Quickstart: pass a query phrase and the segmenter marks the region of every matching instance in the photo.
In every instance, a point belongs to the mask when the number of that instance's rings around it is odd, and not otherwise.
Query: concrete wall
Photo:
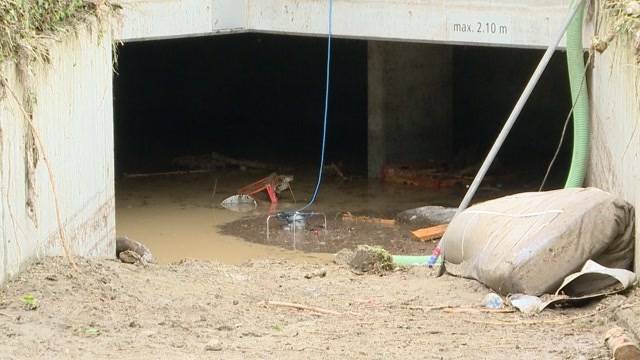
[[[48,157],[57,187],[58,200],[67,239],[75,255],[92,256],[113,256],[115,249],[112,82],[112,39],[108,31],[99,36],[98,31],[85,28],[66,36],[59,42],[52,42],[50,64],[36,65],[31,77],[22,75],[13,63],[3,63],[0,73],[7,78],[9,86],[21,102],[27,91],[32,91],[37,101],[33,108],[33,121],[41,138],[44,152],[34,150],[33,141],[19,104],[6,88],[0,103],[0,184],[2,196],[0,210],[0,283],[14,275],[29,261],[47,255],[59,255],[63,253],[58,236],[53,196],[43,155]]]
[[[560,27],[567,14],[571,0],[420,0],[416,1],[376,0],[334,0],[334,35],[342,37],[368,39],[491,45],[515,47],[546,47]],[[197,36],[243,31],[265,32],[308,35],[324,35],[327,31],[328,0],[121,0],[124,9],[123,28],[119,36],[122,41],[130,41]]]
[[[570,0],[420,0],[416,1],[344,0],[334,0],[334,33],[338,36],[376,39],[475,44],[505,45],[519,47],[546,47],[559,28],[569,8]],[[306,34],[325,34],[327,30],[328,1],[316,0],[248,0],[248,10],[247,29],[255,31],[261,31]]]
[[[636,241],[635,270],[640,273],[640,212],[638,208],[640,204],[640,73],[638,69],[635,54],[630,50],[631,42],[624,39],[596,57],[591,77],[592,122],[591,127],[592,142],[588,178],[588,184],[611,192],[636,205]]]
[[[247,0],[151,0],[147,1],[131,0],[118,1],[123,7],[120,30],[118,36],[121,41],[137,41],[155,39],[162,39],[208,35],[244,31],[246,27],[246,18]]]
[[[443,160],[451,153],[452,139],[453,56],[451,47],[421,44],[370,41],[368,47],[368,115],[369,119],[368,142],[368,177],[378,177],[383,164],[400,165],[425,165],[431,160]]]

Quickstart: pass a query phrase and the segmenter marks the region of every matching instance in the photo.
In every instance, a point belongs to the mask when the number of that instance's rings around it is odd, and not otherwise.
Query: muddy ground
[[[32,266],[0,292],[0,359],[114,359],[397,359],[610,359],[602,335],[614,324],[612,313],[625,300],[628,306],[638,306],[638,298],[615,297],[577,309],[554,309],[532,318],[518,313],[482,313],[476,309],[488,290],[477,282],[447,276],[435,279],[426,267],[383,275],[357,275],[332,263],[318,264],[270,260],[233,265],[198,261],[183,261],[176,264],[141,266],[123,264],[114,260],[78,260],[79,272],[75,272],[63,258],[50,258]],[[324,309],[327,313],[270,305],[266,301],[290,302]],[[326,277],[304,278],[320,268],[326,269]]]
[[[431,254],[436,242],[424,242],[415,240],[410,232],[416,228],[408,225],[400,224],[392,226],[353,221],[343,221],[343,213],[326,213],[328,230],[324,231],[323,218],[317,216],[311,219],[305,229],[297,230],[295,238],[292,231],[282,229],[288,224],[272,219],[268,238],[266,234],[265,216],[261,216],[244,218],[221,226],[222,233],[239,237],[251,242],[290,249],[319,253],[335,253],[345,248],[353,249],[362,244],[381,246],[393,254],[400,255],[418,255]],[[366,216],[357,213],[353,216]]]
[[[602,337],[614,323],[614,312],[624,300],[626,308],[638,308],[638,296],[630,300],[615,297],[577,309],[553,309],[533,318],[517,313],[485,313],[478,306],[489,290],[475,281],[446,276],[436,279],[426,267],[375,275],[358,275],[333,263],[331,252],[361,244],[379,244],[397,254],[429,254],[434,244],[412,241],[407,224],[393,227],[340,221],[342,211],[392,219],[398,211],[425,205],[457,205],[465,190],[432,192],[405,186],[380,184],[363,179],[344,181],[328,178],[313,209],[328,214],[327,237],[312,228],[294,243],[290,233],[278,231],[266,242],[266,217],[270,212],[295,208],[309,198],[315,178],[296,178],[294,189],[298,202],[284,196],[275,209],[263,200],[255,211],[247,214],[233,213],[218,206],[225,197],[265,174],[245,171],[118,180],[116,196],[118,233],[146,243],[161,265],[140,266],[123,264],[113,259],[94,260],[78,259],[79,272],[72,269],[64,258],[50,258],[33,265],[0,291],[0,359],[160,359],[415,359],[609,359]],[[290,302],[317,309],[300,310],[267,302]],[[478,200],[504,195],[491,191],[480,192]],[[324,269],[326,277],[304,277]]]

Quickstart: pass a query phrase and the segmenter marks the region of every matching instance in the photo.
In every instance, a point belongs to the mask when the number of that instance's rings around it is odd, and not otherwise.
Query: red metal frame
[[[238,194],[245,195],[253,195],[262,191],[266,191],[271,203],[275,204],[278,203],[278,198],[275,189],[276,185],[275,182],[277,181],[275,173],[268,176],[244,187],[238,190]]]

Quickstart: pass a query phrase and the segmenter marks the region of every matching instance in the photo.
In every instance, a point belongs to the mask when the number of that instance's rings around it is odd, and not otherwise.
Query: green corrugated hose
[[[392,255],[393,263],[397,266],[422,266],[426,265],[429,259],[429,256],[408,256]]]
[[[586,76],[583,45],[583,19],[585,6],[583,1],[578,11],[571,23],[567,32],[567,52],[568,68],[572,99],[572,104],[575,104],[573,116],[574,134],[572,159],[569,174],[565,184],[565,188],[583,187],[586,174],[589,151],[589,104],[587,84],[584,78]]]

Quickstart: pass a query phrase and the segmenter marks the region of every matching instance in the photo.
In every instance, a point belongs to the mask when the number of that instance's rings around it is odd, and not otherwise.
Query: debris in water
[[[185,175],[207,173],[210,171],[208,170],[190,170],[186,171],[173,171],[161,172],[145,173],[141,173],[131,174],[125,173],[123,174],[125,178],[142,178],[155,177],[164,176]]]
[[[393,219],[388,219],[376,218],[365,216],[354,216],[351,212],[347,212],[343,214],[342,219],[343,221],[356,222],[384,225],[385,226],[395,226],[397,222]]]
[[[333,175],[340,178],[342,180],[349,180],[349,179],[344,173],[341,168],[341,165],[337,164],[333,162],[329,164],[326,164],[324,168],[325,176],[329,176]]]
[[[399,213],[397,216],[399,222],[423,227],[427,227],[450,223],[454,216],[457,210],[456,208],[451,208],[439,206],[425,206],[419,208],[407,210]]]
[[[415,186],[435,190],[451,188],[457,186],[462,186],[471,181],[472,177],[450,175],[441,173],[436,169],[414,169],[406,167],[384,167],[381,174],[381,182],[390,183]]]
[[[283,229],[289,231],[297,230],[301,230],[305,228],[307,223],[308,218],[312,216],[314,213],[292,212],[280,212],[276,214],[276,219],[283,223]]]
[[[221,206],[226,209],[231,211],[238,212],[247,212],[252,211],[257,208],[257,204],[256,200],[252,197],[248,195],[234,195],[222,201]]]
[[[282,226],[283,230],[293,232],[293,238],[294,248],[295,250],[296,236],[297,231],[306,229],[312,218],[316,217],[321,219],[323,224],[317,224],[311,231],[316,234],[318,234],[320,230],[323,231],[325,239],[327,232],[327,221],[325,213],[298,211],[290,212],[282,211],[268,216],[266,221],[267,229],[267,239],[270,239],[270,226],[271,220],[275,218]],[[326,240],[322,239],[319,243],[324,244]]]
[[[177,167],[193,170],[210,170],[222,168],[238,168],[242,170],[251,169],[270,170],[274,170],[282,167],[274,164],[270,164],[257,161],[236,159],[217,153],[213,152],[209,154],[199,155],[192,155],[179,157],[172,159],[172,164]]]
[[[267,193],[270,200],[274,204],[278,202],[278,195],[285,190],[289,190],[295,203],[295,198],[290,184],[295,178],[291,175],[280,175],[273,173],[268,176],[244,187],[238,190],[238,194],[243,195],[252,195],[264,191]]]

